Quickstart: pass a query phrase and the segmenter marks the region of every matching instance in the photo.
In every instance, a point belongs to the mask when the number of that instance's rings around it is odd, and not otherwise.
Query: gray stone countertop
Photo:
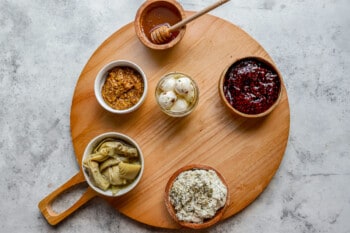
[[[144,225],[128,218],[111,207],[103,199],[95,198],[54,228],[49,225],[37,207],[39,201],[57,188],[79,171],[74,154],[70,132],[70,108],[75,86],[81,71],[89,58],[100,44],[114,32],[133,20],[137,9],[144,1],[138,0],[100,1],[90,0],[82,1],[0,0],[0,147],[1,151],[0,168],[0,232],[174,232]],[[258,41],[271,56],[283,74],[288,94],[291,114],[290,134],[287,149],[279,169],[266,190],[250,205],[240,213],[220,223],[205,232],[242,232],[246,233],[265,232],[330,232],[345,233],[350,232],[350,39],[350,0],[261,0],[246,1],[232,1],[210,13],[240,27]],[[215,0],[183,0],[179,1],[186,10],[200,10]],[[55,209],[63,209],[71,204],[71,200],[80,195],[78,190],[70,193],[55,204]]]

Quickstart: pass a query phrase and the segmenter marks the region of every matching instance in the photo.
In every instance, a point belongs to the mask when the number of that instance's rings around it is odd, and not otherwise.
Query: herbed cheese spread
[[[227,189],[214,170],[196,169],[181,172],[175,180],[170,190],[169,196],[170,202],[174,207],[178,220],[187,222],[202,223],[207,219],[209,219],[215,216],[217,210],[218,210],[225,205],[227,193]]]

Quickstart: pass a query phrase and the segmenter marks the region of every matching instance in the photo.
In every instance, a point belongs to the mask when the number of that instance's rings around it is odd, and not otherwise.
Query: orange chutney
[[[147,38],[151,41],[151,31],[157,26],[167,23],[171,26],[175,24],[180,21],[181,21],[182,18],[180,12],[173,6],[169,4],[170,5],[162,5],[158,6],[150,7],[150,9],[144,13],[144,14],[141,18],[141,26],[143,31]],[[179,33],[179,31],[173,31],[172,34],[171,38],[170,38],[166,41],[163,43],[167,43],[174,39]]]

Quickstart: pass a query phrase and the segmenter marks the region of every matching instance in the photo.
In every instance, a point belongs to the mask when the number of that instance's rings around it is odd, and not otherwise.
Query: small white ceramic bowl
[[[98,193],[104,195],[104,196],[115,197],[123,195],[129,192],[136,187],[140,180],[143,174],[144,168],[144,158],[141,150],[139,146],[133,139],[126,135],[121,133],[115,132],[108,132],[101,134],[92,139],[88,144],[85,149],[82,160],[82,169],[85,179],[90,187]],[[83,162],[88,155],[92,153],[93,149],[102,141],[107,138],[115,138],[124,142],[127,144],[132,146],[136,148],[138,152],[139,158],[141,165],[141,169],[138,174],[136,178],[132,183],[118,191],[116,194],[113,194],[111,190],[108,190],[104,191],[94,185],[93,181],[92,181],[89,173],[85,167],[84,169]]]
[[[97,75],[95,81],[94,86],[94,90],[96,98],[99,104],[106,110],[112,113],[119,114],[124,114],[132,112],[139,108],[144,101],[146,97],[148,89],[148,85],[146,76],[142,69],[136,64],[130,61],[124,60],[117,60],[109,63],[102,68]],[[137,71],[141,76],[143,81],[144,87],[143,93],[141,97],[137,103],[131,107],[127,109],[119,110],[113,108],[107,104],[104,100],[102,96],[102,92],[101,91],[104,84],[109,71],[113,68],[118,67],[125,67],[123,66],[129,67]]]

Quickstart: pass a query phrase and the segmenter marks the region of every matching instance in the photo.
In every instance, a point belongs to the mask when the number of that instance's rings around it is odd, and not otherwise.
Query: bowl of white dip
[[[228,186],[224,178],[215,168],[205,165],[192,164],[178,169],[170,178],[166,186],[165,193],[165,202],[167,209],[173,220],[183,227],[195,229],[201,229],[209,227],[218,222],[222,217],[229,203],[229,197]]]

